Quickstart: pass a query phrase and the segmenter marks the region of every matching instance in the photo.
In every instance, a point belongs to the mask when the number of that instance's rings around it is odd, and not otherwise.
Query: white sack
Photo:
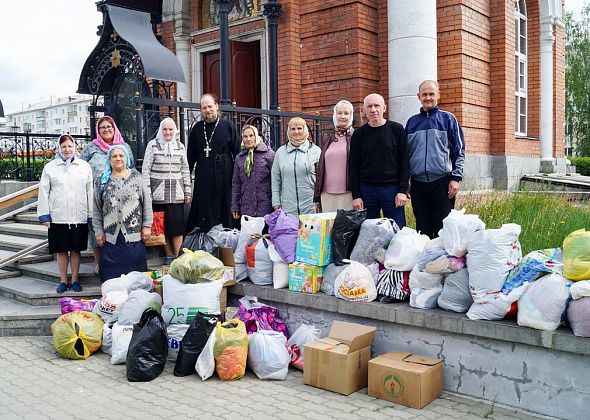
[[[133,333],[133,325],[122,325],[115,323],[112,328],[112,347],[111,364],[121,364],[126,363],[128,349]]]
[[[101,317],[105,323],[111,325],[117,322],[120,310],[123,304],[128,298],[128,294],[126,290],[121,290],[117,291],[113,291],[109,292],[99,300],[93,309],[93,312],[101,316]]]
[[[112,291],[125,291],[129,292],[133,290],[141,289],[149,291],[153,291],[153,281],[150,276],[141,272],[133,271],[119,277],[107,280],[101,286],[101,293],[103,297]]]
[[[350,264],[340,273],[336,279],[334,287],[335,297],[349,301],[360,301],[369,302],[375,300],[377,296],[376,286],[371,272],[367,267],[360,263],[355,261],[350,261]],[[343,260],[346,262],[349,260]]]
[[[285,336],[279,332],[268,330],[260,330],[248,336],[249,343],[248,352],[248,365],[259,379],[282,380],[286,379],[291,358],[287,350],[287,341]]]
[[[523,285],[514,289],[507,295],[499,293],[496,298],[480,303],[474,302],[469,309],[466,314],[469,319],[476,320],[501,320],[505,318],[509,315],[516,313],[517,307],[517,301],[529,285],[526,281]]]
[[[469,242],[473,234],[478,231],[486,229],[485,223],[480,219],[478,215],[472,214],[465,214],[465,209],[459,210],[452,209],[449,215],[443,221],[443,227],[440,233],[445,249],[450,256],[461,257],[465,255],[467,251]]]
[[[273,264],[272,278],[273,280],[273,288],[277,289],[286,288],[288,287],[288,272],[289,268],[287,263],[283,261],[281,257],[275,249],[274,244],[270,244],[269,249],[269,256]]]
[[[223,280],[205,283],[185,284],[167,274],[162,278],[163,284],[163,296],[164,304],[162,308],[162,316],[166,325],[175,324],[190,324],[190,323],[198,311],[210,314],[220,314],[220,296],[223,286]]]
[[[104,353],[111,355],[112,355],[112,326],[109,325],[105,323],[103,326],[103,336],[102,340],[101,349]]]
[[[469,287],[469,277],[467,269],[465,268],[453,273],[449,274],[445,276],[443,288],[441,295],[438,298],[438,306],[446,310],[461,313],[467,312],[473,303]]]
[[[414,265],[418,263],[422,251],[424,247],[430,240],[428,236],[419,234],[412,228],[404,227],[391,240],[386,252],[384,264],[386,268],[398,271],[409,271],[413,269]]]
[[[429,309],[437,307],[437,300],[442,291],[442,283],[444,279],[444,275],[440,274],[433,274],[422,272],[418,269],[418,265],[415,265],[411,272],[409,277],[410,297],[410,306],[422,309]]]
[[[167,327],[168,345],[168,354],[167,359],[171,361],[176,361],[181,346],[181,342],[189,327],[189,324],[172,324]]]
[[[368,265],[377,261],[383,261],[385,250],[393,237],[400,230],[395,223],[385,217],[380,219],[368,219],[363,222],[360,229],[358,238],[354,247],[351,253],[350,259]]]
[[[531,283],[527,289],[518,300],[518,306],[517,323],[519,325],[546,331],[553,331],[558,328],[561,324],[562,315],[566,309],[567,302],[570,296],[570,291],[568,285],[569,282],[560,274],[553,273],[546,275]]]
[[[234,260],[236,264],[246,264],[246,259],[245,248],[251,238],[251,234],[262,234],[265,225],[265,221],[263,217],[253,217],[245,215],[241,215],[241,228],[236,247],[234,254]]]
[[[147,306],[153,303],[161,307],[162,303],[162,297],[157,293],[139,289],[131,291],[127,300],[122,304],[118,318],[118,322],[122,325],[132,325],[139,322],[143,313]]]
[[[303,370],[304,364],[304,348],[305,344],[312,342],[321,338],[321,331],[317,328],[311,325],[305,324],[301,324],[291,336],[287,342],[288,352],[289,350],[292,365],[298,369]]]
[[[270,240],[266,238],[258,238],[255,243],[253,267],[249,265],[253,262],[251,260],[247,265],[248,276],[253,284],[260,285],[268,285],[273,284],[273,264],[269,254],[269,249],[272,244]]]
[[[581,298],[590,296],[590,280],[583,281],[577,281],[572,284],[570,288],[570,291],[572,299],[576,300]]]
[[[195,368],[198,374],[201,378],[204,381],[213,375],[215,370],[214,348],[216,337],[216,326],[211,333],[207,341],[205,346],[199,356],[196,363]]]

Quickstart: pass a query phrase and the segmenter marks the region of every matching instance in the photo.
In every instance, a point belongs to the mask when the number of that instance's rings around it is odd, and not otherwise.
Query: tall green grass
[[[478,214],[485,223],[487,228],[499,228],[505,223],[518,223],[522,229],[520,238],[523,254],[536,250],[547,248],[561,247],[564,239],[569,233],[582,228],[590,229],[590,203],[570,201],[565,194],[548,194],[528,192],[509,193],[492,191],[488,193],[460,195],[455,207],[458,209],[465,208],[467,213]],[[407,225],[415,228],[415,220],[410,205],[406,209]]]

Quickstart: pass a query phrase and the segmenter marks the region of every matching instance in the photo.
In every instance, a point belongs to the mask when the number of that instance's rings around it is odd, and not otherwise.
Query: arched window
[[[527,21],[525,0],[515,0],[515,94],[516,109],[515,122],[516,120],[515,130],[517,135],[527,135],[527,55],[528,51],[527,44]]]

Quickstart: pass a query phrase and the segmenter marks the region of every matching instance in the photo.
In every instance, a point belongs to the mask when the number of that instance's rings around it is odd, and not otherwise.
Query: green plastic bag
[[[64,314],[52,323],[51,328],[54,346],[57,352],[63,357],[76,360],[85,359],[100,348],[102,343],[103,326],[104,324],[100,316],[94,313],[81,311],[77,311]]]
[[[192,251],[185,248],[182,255],[174,260],[171,265],[168,274],[180,281],[184,283],[196,283],[217,281],[223,279],[225,268],[222,262],[210,254],[202,250]]]
[[[571,233],[564,239],[563,246],[563,275],[568,279],[573,281],[590,280],[590,232],[584,229],[580,229]]]

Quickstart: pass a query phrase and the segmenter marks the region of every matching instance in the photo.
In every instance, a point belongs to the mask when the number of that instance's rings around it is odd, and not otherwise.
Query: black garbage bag
[[[181,251],[185,248],[189,249],[193,251],[202,250],[211,253],[215,250],[216,246],[212,240],[207,234],[207,232],[202,231],[200,227],[195,227],[192,231],[187,234],[183,242],[181,247]]]
[[[126,372],[128,381],[135,382],[151,381],[160,375],[164,369],[168,353],[168,341],[165,324],[160,314],[155,310],[150,308],[144,311],[139,323],[133,325],[133,334],[129,345],[126,362]]]
[[[358,237],[361,225],[365,221],[367,213],[367,209],[359,210],[346,210],[338,209],[336,215],[331,234],[332,242],[333,264],[340,266],[345,264],[341,260],[349,258]]]
[[[212,315],[198,312],[186,332],[182,340],[173,372],[175,376],[187,376],[196,373],[195,365],[199,356],[206,344],[207,340],[217,324],[221,319],[221,315]]]

